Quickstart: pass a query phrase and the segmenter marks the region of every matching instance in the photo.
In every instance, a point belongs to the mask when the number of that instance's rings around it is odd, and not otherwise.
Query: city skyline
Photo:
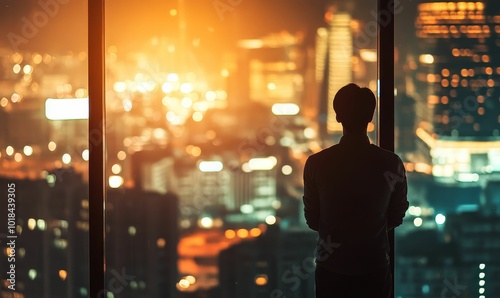
[[[136,277],[120,289],[129,297],[228,297],[240,292],[252,297],[265,294],[304,297],[313,290],[308,254],[312,252],[315,234],[306,228],[302,214],[302,168],[306,157],[337,141],[341,131],[328,129],[324,113],[331,112],[332,95],[341,84],[353,81],[377,91],[376,35],[369,35],[377,14],[364,0],[334,7],[322,1],[204,1],[196,5],[183,0],[124,4],[114,1],[107,6],[106,65],[106,214],[111,220],[106,228],[110,248],[108,282],[119,273]],[[498,8],[487,1],[461,2],[478,16],[481,7],[491,15],[490,38],[456,38],[450,47],[441,33],[425,40],[422,25],[435,25],[426,13],[438,10],[426,8],[446,4],[439,12],[462,12],[458,4],[452,9],[448,1],[400,1],[396,21],[395,99],[397,151],[401,156],[408,172],[410,208],[403,225],[396,230],[396,297],[434,297],[449,289],[454,280],[465,287],[464,295],[496,296],[500,288],[494,279],[500,267],[495,252],[499,244],[494,239],[498,224],[498,156],[492,151],[498,142],[483,143],[474,129],[468,131],[468,139],[453,139],[451,146],[439,137],[437,117],[455,109],[443,102],[442,78],[451,78],[467,69],[468,86],[456,85],[465,93],[477,76],[490,75],[496,89],[498,57],[493,50],[498,39]],[[100,141],[87,131],[87,119],[70,120],[69,110],[60,107],[65,101],[86,103],[88,99],[87,74],[86,3],[55,1],[47,9],[38,2],[30,5],[3,0],[0,5],[13,8],[1,11],[0,68],[0,158],[2,179],[28,188],[20,194],[18,233],[28,259],[20,258],[20,282],[45,290],[45,297],[84,297],[88,290],[84,277],[87,259],[74,257],[76,245],[88,237],[88,206],[93,190],[87,188],[89,145]],[[466,53],[469,46],[485,42],[490,48],[478,47],[482,55],[488,55],[490,60],[463,65],[455,61],[454,47]],[[50,18],[32,37],[22,36],[24,16],[29,21],[42,11]],[[484,105],[486,123],[499,122],[495,106]],[[454,157],[449,151],[437,152],[447,146],[466,148],[471,151]],[[14,49],[8,35],[10,31],[27,40]],[[348,52],[333,64],[334,47]],[[376,144],[377,123],[375,119],[369,134]],[[60,269],[45,264],[49,259],[58,257]],[[239,269],[235,261],[242,256],[249,259]],[[338,77],[338,62],[346,69],[343,78]],[[62,119],[48,117],[52,108]],[[44,240],[43,245],[36,246],[37,237]],[[423,242],[430,243],[426,249],[419,248]],[[441,13],[432,20],[442,22]],[[474,100],[487,102],[477,94]],[[241,287],[233,284],[239,278]]]

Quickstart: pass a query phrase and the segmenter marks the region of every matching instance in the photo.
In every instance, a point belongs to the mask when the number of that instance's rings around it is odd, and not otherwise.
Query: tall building
[[[221,252],[219,259],[221,293],[221,297],[227,298],[238,297],[246,298],[269,297],[287,297],[294,298],[314,296],[314,273],[315,269],[314,252],[317,238],[317,234],[307,228],[289,228],[285,230],[277,226],[269,226],[267,232],[253,241],[244,241]]]
[[[138,190],[117,189],[108,191],[106,205],[106,282],[109,292],[116,288],[115,294],[120,294],[121,297],[176,297],[176,282],[178,278],[177,262],[178,256],[177,250],[179,239],[178,219],[179,213],[177,196],[170,193],[163,194]]]
[[[343,132],[341,124],[336,121],[336,116],[333,110],[333,99],[338,90],[345,85],[352,82],[353,74],[352,64],[353,48],[353,36],[351,26],[352,17],[350,13],[342,11],[336,11],[334,7],[325,14],[325,18],[328,23],[328,29],[322,28],[318,31],[317,41],[316,78],[320,81],[321,87],[321,95],[319,111],[320,135]]]
[[[419,56],[420,66],[417,70],[415,86],[421,97],[416,106],[418,121],[417,135],[420,141],[420,154],[432,164],[434,177],[443,182],[477,182],[480,175],[500,172],[500,135],[499,124],[500,104],[499,100],[500,92],[497,86],[500,79],[500,58],[494,54],[500,43],[500,5],[493,1],[460,2],[438,1],[423,1],[418,7],[418,16],[416,20],[416,32],[420,42]]]
[[[6,281],[6,273],[2,274],[0,293],[0,297],[87,297],[89,292],[88,265],[89,244],[88,239],[88,188],[84,183],[81,176],[70,169],[68,171],[47,173],[45,179],[28,180],[10,179],[4,178],[0,179],[3,185],[14,185],[15,203],[15,229],[16,233],[15,246],[13,252],[2,238],[0,242],[1,253],[0,268],[9,268],[11,264],[15,265],[15,284],[16,294],[6,287],[12,283]],[[1,208],[1,215],[7,218],[7,209]],[[7,187],[1,194],[7,199]],[[6,232],[3,225],[0,234]]]

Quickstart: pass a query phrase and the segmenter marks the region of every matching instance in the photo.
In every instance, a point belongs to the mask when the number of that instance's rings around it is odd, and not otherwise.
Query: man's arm
[[[304,206],[304,214],[306,221],[307,225],[312,229],[318,232],[320,216],[319,205],[319,197],[316,186],[316,182],[315,182],[311,164],[310,159],[307,159],[304,169],[303,179],[304,181],[304,194],[303,198]]]
[[[404,166],[401,160],[398,157],[398,166],[397,173],[395,174],[392,187],[393,187],[391,198],[389,203],[388,214],[388,219],[387,230],[390,230],[402,224],[406,211],[409,207],[409,203],[407,199],[407,181]]]

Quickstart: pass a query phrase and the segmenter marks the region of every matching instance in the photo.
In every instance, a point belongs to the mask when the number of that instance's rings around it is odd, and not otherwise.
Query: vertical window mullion
[[[104,252],[104,235],[104,208],[105,186],[104,163],[104,150],[105,146],[104,142],[105,134],[104,130],[105,118],[105,111],[104,90],[105,86],[104,67],[104,0],[93,0],[88,2],[88,55],[89,113],[89,123],[88,144],[90,153],[89,158],[89,241],[90,248],[89,263],[89,269],[90,297],[105,297],[104,277]]]
[[[394,150],[394,0],[378,0],[377,16],[379,35],[378,33],[378,73],[379,84],[378,88],[379,92],[378,97],[379,102],[378,107],[378,121],[379,125],[378,134],[378,142],[380,147],[393,152]],[[390,252],[390,260],[393,274],[394,272],[394,230],[389,232]],[[394,274],[392,275],[393,292],[392,297],[394,296]]]

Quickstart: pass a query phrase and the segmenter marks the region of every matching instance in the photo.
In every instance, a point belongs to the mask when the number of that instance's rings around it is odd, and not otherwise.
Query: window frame
[[[105,63],[105,0],[90,0],[88,4],[88,71],[89,93],[89,120],[88,124],[89,148],[90,153],[89,160],[89,252],[89,265],[90,297],[105,297],[105,197],[106,185],[104,168],[105,162]],[[387,150],[394,152],[394,11],[395,0],[377,0],[377,12],[378,34],[377,50],[378,58],[378,119],[379,123],[378,136],[378,145]],[[389,232],[391,268],[394,273],[394,230]],[[392,275],[392,291],[394,294],[394,275]],[[381,13],[384,12],[384,19]]]

